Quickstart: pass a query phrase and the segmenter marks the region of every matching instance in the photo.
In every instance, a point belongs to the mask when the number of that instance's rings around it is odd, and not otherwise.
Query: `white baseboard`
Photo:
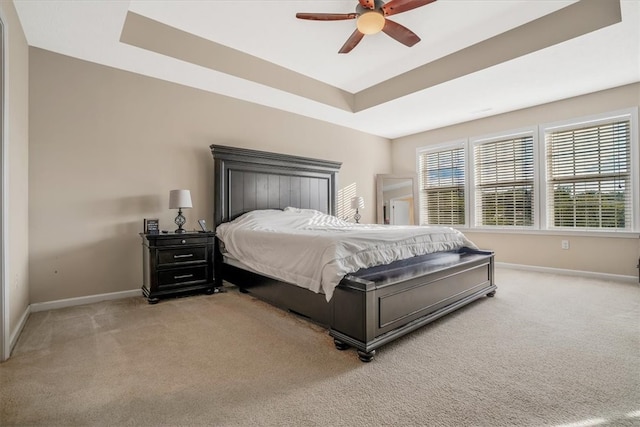
[[[140,289],[133,290],[102,294],[58,300],[40,303],[34,303],[29,306],[23,315],[18,326],[11,336],[11,345],[13,346],[28,317],[29,313],[93,303],[108,300],[112,300],[142,295]],[[499,262],[495,262],[496,267],[516,269],[566,275],[587,277],[608,280],[627,282],[638,283],[638,277],[586,271],[554,268]]]
[[[615,274],[577,270],[564,269],[556,268],[527,265],[506,263],[502,262],[496,262],[494,266],[498,267],[523,270],[565,275],[586,277],[604,280],[638,283],[638,277],[636,276],[619,275]]]
[[[12,352],[24,327],[29,316],[31,312],[31,306],[27,306],[16,327],[12,332],[10,337],[10,341],[9,354]]]
[[[142,291],[138,289],[133,290],[101,294],[65,299],[39,303],[34,303],[30,305],[31,312],[36,312],[62,308],[75,306],[98,302],[102,301],[119,299],[142,295]]]

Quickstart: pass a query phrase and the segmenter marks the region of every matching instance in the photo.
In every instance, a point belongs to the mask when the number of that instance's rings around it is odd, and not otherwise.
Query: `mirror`
[[[419,225],[418,197],[418,186],[417,175],[413,174],[398,175],[392,174],[380,174],[376,176],[377,200],[377,223],[381,224],[402,225]]]

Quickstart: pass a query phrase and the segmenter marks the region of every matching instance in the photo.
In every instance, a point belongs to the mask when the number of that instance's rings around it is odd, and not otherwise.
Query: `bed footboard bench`
[[[493,279],[493,252],[464,248],[458,251],[431,254],[361,271],[345,277],[335,291],[332,300],[327,303],[324,294],[317,294],[291,284],[257,274],[228,264],[223,265],[223,276],[225,280],[236,285],[242,290],[281,308],[306,317],[328,328],[338,350],[356,347],[360,360],[368,362],[374,357],[376,349],[479,298],[494,295],[496,288]]]
[[[460,251],[432,254],[400,262],[386,273],[383,268],[369,270],[346,276],[336,290],[333,299],[333,316],[329,333],[334,338],[337,348],[355,347],[361,360],[370,361],[376,349],[481,297],[494,295],[496,288],[493,278],[493,252],[479,251],[464,248]]]

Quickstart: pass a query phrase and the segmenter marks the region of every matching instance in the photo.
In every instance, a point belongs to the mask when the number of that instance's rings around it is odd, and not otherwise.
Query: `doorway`
[[[408,225],[412,224],[410,214],[411,208],[410,204],[407,200],[397,199],[393,199],[391,201],[390,223],[393,225]]]

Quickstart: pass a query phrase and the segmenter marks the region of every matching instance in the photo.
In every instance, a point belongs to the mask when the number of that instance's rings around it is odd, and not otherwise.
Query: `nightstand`
[[[150,304],[156,304],[160,298],[178,296],[200,292],[204,292],[210,294],[215,292],[213,257],[214,240],[215,232],[194,232],[190,233],[145,234],[141,232],[143,251],[143,281],[142,292]]]

